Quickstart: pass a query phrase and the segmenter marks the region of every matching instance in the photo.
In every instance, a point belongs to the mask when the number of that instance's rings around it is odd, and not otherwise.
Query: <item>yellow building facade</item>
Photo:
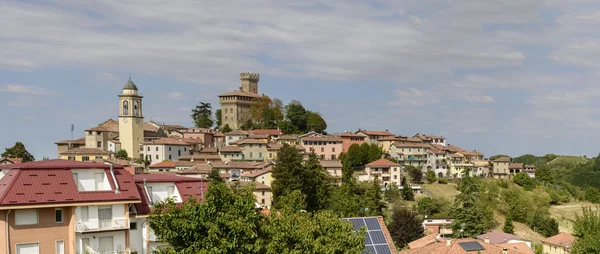
[[[121,149],[127,151],[128,156],[134,159],[140,158],[141,154],[140,149],[140,145],[144,140],[144,124],[142,110],[142,96],[140,95],[136,86],[130,78],[119,96],[120,113],[119,111],[119,140],[121,144]]]

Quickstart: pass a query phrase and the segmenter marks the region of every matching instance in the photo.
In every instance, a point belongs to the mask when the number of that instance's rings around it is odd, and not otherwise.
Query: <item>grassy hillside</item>
[[[560,156],[547,163],[549,164],[547,165],[554,166],[573,167],[579,164],[580,164],[584,163],[588,161],[588,159],[576,156]]]
[[[446,199],[452,201],[457,194],[460,192],[456,190],[456,184],[451,183],[445,184],[434,183],[432,184],[425,184],[421,185],[423,189],[424,196],[437,197],[441,197]]]
[[[582,214],[582,208],[585,207],[598,207],[593,204],[585,202],[574,202],[570,203],[557,206],[552,206],[549,211],[551,216],[559,223],[559,230],[562,232],[573,233],[573,222],[577,216]]]

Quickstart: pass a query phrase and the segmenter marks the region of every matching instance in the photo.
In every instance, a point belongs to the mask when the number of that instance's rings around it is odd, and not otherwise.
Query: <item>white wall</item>
[[[113,236],[113,251],[121,250],[125,250],[127,248],[126,243],[125,231],[118,231],[114,232],[104,232],[100,233],[76,234],[76,253],[83,253],[81,248],[83,248],[81,239],[85,238],[89,238],[90,247],[89,251],[93,254],[100,253],[100,252],[95,251],[99,249],[99,243],[100,237]]]
[[[186,145],[143,145],[143,155],[154,163],[163,162],[161,161],[168,160],[175,161],[179,160],[180,155],[183,156],[189,154],[189,147]],[[169,148],[171,149],[169,152]],[[158,147],[158,152],[157,150]]]
[[[81,223],[85,224],[87,228],[93,229],[99,227],[98,220],[99,220],[98,215],[98,206],[94,205],[92,206],[88,206],[88,220],[83,222],[82,217],[82,211],[81,206],[76,207],[75,212],[75,223]],[[129,219],[125,217],[125,205],[121,204],[112,205],[112,220],[118,220]]]
[[[225,139],[225,145],[228,146],[230,145],[230,142],[234,142],[235,141],[240,140],[246,137],[245,135],[237,136],[233,135],[235,136],[226,136]]]
[[[182,202],[182,199],[178,190],[175,184],[176,183],[147,183],[146,186],[152,188],[152,197],[151,197],[153,202],[157,202],[164,201],[167,197],[168,199],[167,187],[171,186],[174,187],[174,191],[173,195],[175,198],[175,202]]]
[[[131,218],[129,223],[133,223],[136,222],[137,224],[137,229],[135,230],[130,230],[130,248],[132,251],[136,251],[139,253],[146,253],[142,251],[144,250],[144,247],[145,239],[143,234],[145,233],[146,219],[144,218]]]
[[[104,178],[102,186],[99,190],[112,190],[108,179],[113,176],[106,174],[105,170],[99,169],[98,170],[88,169],[83,170],[73,169],[71,173],[76,173],[78,177],[78,191],[96,191],[95,178],[95,173],[100,173],[104,174]]]

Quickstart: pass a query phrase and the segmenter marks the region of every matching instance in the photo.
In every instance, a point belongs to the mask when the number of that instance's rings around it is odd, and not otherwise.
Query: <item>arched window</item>
[[[140,116],[139,111],[139,103],[138,101],[134,101],[134,116]]]
[[[123,115],[129,115],[128,103],[129,102],[125,100],[124,102],[123,100]]]

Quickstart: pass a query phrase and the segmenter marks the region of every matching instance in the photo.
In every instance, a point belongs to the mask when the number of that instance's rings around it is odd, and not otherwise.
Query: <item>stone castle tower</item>
[[[228,93],[219,95],[219,100],[221,107],[222,128],[227,125],[234,130],[238,129],[249,120],[251,120],[250,107],[255,103],[256,99],[263,97],[258,94],[258,88],[259,74],[257,73],[246,72],[240,73],[241,89]]]
[[[144,121],[142,111],[142,97],[138,92],[137,87],[130,77],[119,96],[119,105],[120,110],[119,115],[119,140],[121,144],[121,149],[127,151],[128,156],[135,159],[140,158],[141,154],[140,145],[144,140]]]

